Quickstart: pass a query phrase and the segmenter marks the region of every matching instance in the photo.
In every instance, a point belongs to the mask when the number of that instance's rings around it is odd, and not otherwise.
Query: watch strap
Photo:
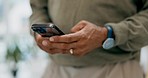
[[[114,39],[114,35],[112,27],[109,25],[105,25],[105,27],[106,27],[108,31],[107,34],[107,38],[104,42],[102,46],[104,49],[109,49],[113,47],[115,42]]]
[[[108,31],[107,36],[107,38],[113,38],[113,30],[111,26],[109,25],[105,25],[105,27],[106,27]]]

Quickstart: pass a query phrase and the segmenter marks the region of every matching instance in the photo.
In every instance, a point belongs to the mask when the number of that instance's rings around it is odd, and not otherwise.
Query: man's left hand
[[[49,38],[49,41],[53,43],[51,45],[55,47],[56,48],[65,50],[69,50],[66,53],[69,53],[70,48],[71,49],[73,50],[73,55],[78,56],[82,56],[97,48],[102,47],[103,40],[104,41],[107,37],[107,29],[104,27],[96,26],[96,25],[86,21],[81,21],[71,29],[71,31],[72,33],[60,36],[54,36]]]

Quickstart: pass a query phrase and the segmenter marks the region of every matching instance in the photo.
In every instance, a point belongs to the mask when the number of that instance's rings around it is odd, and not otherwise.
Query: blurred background
[[[29,4],[29,0],[0,0],[0,78],[41,78],[41,77],[44,72],[46,66],[48,62],[48,54],[45,54],[47,53],[41,51],[38,47],[35,46],[35,43],[33,38],[30,34],[29,29],[29,16],[32,14],[31,9]],[[145,73],[148,73],[148,46],[146,47],[144,47],[141,51],[141,66],[142,66]]]
[[[42,52],[39,48],[35,46],[35,43],[33,38],[30,34],[29,29],[29,17],[31,14],[31,9],[29,4],[29,0],[0,0],[0,78],[41,78],[47,64],[48,55],[44,52]]]

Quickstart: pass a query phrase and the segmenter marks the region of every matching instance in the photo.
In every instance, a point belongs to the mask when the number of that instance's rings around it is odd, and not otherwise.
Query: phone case
[[[64,35],[64,33],[55,25],[51,23],[47,23],[49,24],[33,24],[31,28],[33,31],[39,34],[43,37],[49,37],[57,35]]]

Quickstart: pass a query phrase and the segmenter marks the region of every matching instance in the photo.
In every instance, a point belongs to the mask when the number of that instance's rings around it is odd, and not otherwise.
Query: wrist
[[[107,30],[107,37],[104,41],[102,47],[105,49],[112,49],[110,48],[114,47],[115,43],[115,38],[113,30],[111,26],[109,25],[105,25],[105,27]]]
[[[108,31],[106,27],[102,27],[103,36],[103,40],[104,42],[107,38]]]

